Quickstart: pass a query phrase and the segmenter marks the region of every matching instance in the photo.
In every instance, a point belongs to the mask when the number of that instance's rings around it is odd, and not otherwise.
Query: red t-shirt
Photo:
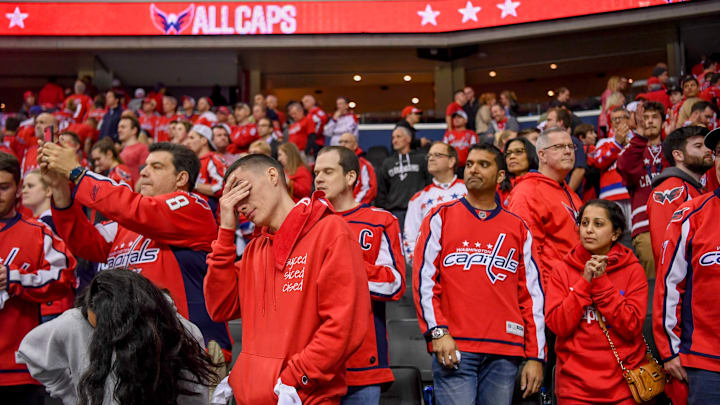
[[[139,179],[140,166],[144,165],[149,153],[147,145],[139,142],[136,144],[124,147],[119,156],[130,171],[134,183]]]
[[[297,146],[300,151],[304,151],[307,145],[309,135],[315,132],[315,126],[312,120],[309,116],[305,116],[304,118],[299,121],[294,123],[289,127],[288,131],[288,135],[289,141],[293,143]]]

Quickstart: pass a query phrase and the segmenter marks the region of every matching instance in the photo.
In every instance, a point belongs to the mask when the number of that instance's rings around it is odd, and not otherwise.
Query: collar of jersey
[[[500,212],[502,208],[498,197],[496,193],[496,208],[490,211],[486,211],[488,214],[486,218],[482,218],[477,214],[477,209],[470,204],[466,197],[461,197],[460,201],[471,213],[474,216],[479,220],[484,221],[490,220],[494,217]]]
[[[14,217],[6,219],[0,219],[0,224],[3,224],[2,229],[0,229],[0,233],[10,228],[21,219],[21,215],[20,213],[16,213]]]

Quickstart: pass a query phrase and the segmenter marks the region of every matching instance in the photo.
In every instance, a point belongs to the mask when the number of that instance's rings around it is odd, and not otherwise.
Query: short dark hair
[[[339,163],[343,170],[344,175],[351,171],[355,171],[356,175],[356,180],[353,186],[357,183],[357,179],[359,179],[360,174],[359,161],[355,153],[351,150],[347,148],[339,146],[324,146],[317,154],[318,158],[322,154],[334,151],[337,152],[339,159]]]
[[[460,93],[464,95],[464,89],[457,89],[459,90],[455,90],[453,94],[453,98]]]
[[[79,146],[82,146],[82,142],[81,142],[79,137],[78,134],[72,131],[64,130],[58,134],[58,137],[63,135],[71,137],[73,140],[73,142]]]
[[[698,126],[688,126],[686,127],[679,128],[667,135],[667,136],[663,142],[663,154],[671,166],[675,166],[676,163],[672,155],[673,150],[679,150],[684,152],[689,138],[697,136],[705,137],[705,136],[709,131],[707,128]]]
[[[539,160],[535,146],[531,142],[525,138],[518,137],[518,138],[509,139],[505,146],[506,153],[511,144],[515,142],[520,142],[523,144],[527,158],[529,167],[528,166],[529,170],[537,170],[539,166]]]
[[[594,125],[588,123],[584,123],[576,126],[575,130],[573,132],[573,136],[580,138],[581,136],[584,138],[588,132],[594,131],[595,129]]]
[[[581,207],[576,220],[578,227],[581,223],[585,209],[590,206],[597,206],[605,209],[608,215],[608,217],[612,225],[613,231],[620,231],[620,234],[624,233],[626,229],[626,219],[619,205],[612,201],[601,199],[596,199],[587,202]],[[619,237],[613,244],[619,241]]]
[[[720,81],[720,73],[710,73],[706,75],[706,82],[710,84],[710,85],[714,85],[716,82]]]
[[[136,131],[136,135],[139,136],[141,131],[141,126],[137,118],[130,116],[125,116],[120,119],[121,120],[129,120],[131,123],[131,128],[135,129]]]
[[[704,101],[698,101],[694,103],[691,109],[691,113],[694,112],[698,111],[703,112],[706,108],[710,107],[712,110],[712,104],[708,102],[703,100]]]
[[[681,87],[684,87],[684,85],[686,82],[693,81],[697,84],[699,85],[699,83],[697,79],[692,75],[686,75],[682,77],[681,82]]]
[[[175,144],[168,142],[161,142],[157,143],[154,143],[149,146],[149,153],[165,151],[172,155],[172,162],[177,173],[184,171],[188,173],[189,178],[188,183],[188,191],[193,191],[200,169],[200,161],[194,152],[184,145]]]
[[[5,130],[14,132],[18,129],[21,122],[20,119],[14,116],[11,116],[6,119],[5,124]]]
[[[458,154],[456,149],[451,145],[447,143],[440,141],[434,141],[431,145],[431,147],[437,144],[440,144],[445,146],[448,154],[450,158],[454,158],[455,159],[455,163],[454,167],[456,167],[458,163]]]
[[[113,159],[122,164],[122,160],[119,156],[119,154],[115,146],[115,145],[110,137],[105,137],[96,142],[91,148],[91,154],[93,150],[98,150],[103,154],[108,152],[108,151],[112,152]]]
[[[666,120],[665,119],[665,109],[664,105],[658,102],[652,101],[646,101],[643,106],[644,106],[644,110],[645,112],[650,111],[658,112],[660,115],[662,121]]]
[[[552,111],[556,112],[557,120],[562,123],[565,128],[569,130],[571,127],[572,123],[572,119],[570,114],[567,110],[557,107],[555,107],[548,110],[548,114]]]
[[[0,171],[4,171],[9,173],[13,176],[16,186],[19,184],[21,171],[20,168],[20,164],[18,160],[14,155],[4,152],[0,152]]]
[[[481,151],[486,151],[494,155],[496,164],[499,170],[497,171],[502,170],[506,171],[504,155],[501,150],[494,145],[490,143],[481,143],[475,144],[470,147],[468,151],[468,157],[471,152],[476,150]]]
[[[522,130],[518,133],[518,137],[520,138],[524,138],[531,134],[535,133],[539,135],[541,132],[540,130],[535,127],[531,127]]]
[[[268,168],[272,167],[276,169],[280,175],[279,176],[284,187],[287,189],[287,185],[282,164],[274,158],[261,154],[249,154],[233,162],[226,171],[224,178],[224,183],[229,178],[230,174],[240,168],[244,169],[248,168],[252,169],[263,168]]]

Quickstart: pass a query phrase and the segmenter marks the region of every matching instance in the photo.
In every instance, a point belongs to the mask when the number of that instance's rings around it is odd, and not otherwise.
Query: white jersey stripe
[[[531,297],[532,305],[533,320],[535,325],[535,330],[538,347],[537,358],[543,360],[545,359],[545,332],[544,303],[545,299],[540,282],[540,272],[535,262],[532,257],[532,235],[528,230],[526,238],[523,248],[523,258],[525,270],[526,286]]]
[[[396,264],[392,254],[390,242],[387,234],[383,230],[381,237],[381,244],[375,264],[378,266],[384,266],[390,269],[393,275],[393,281],[389,282],[368,282],[370,292],[376,294],[387,296],[391,296],[397,293],[402,286],[403,277],[396,268]]]
[[[65,255],[54,248],[52,236],[44,234],[43,240],[44,256],[45,260],[50,264],[50,269],[39,269],[34,273],[22,273],[18,270],[9,270],[9,282],[14,282],[19,284],[26,288],[36,288],[41,287],[51,282],[59,280],[63,269],[67,268],[68,260]]]
[[[422,310],[422,316],[429,330],[437,326],[437,323],[433,306],[434,289],[435,283],[432,277],[436,274],[437,270],[434,262],[441,252],[440,240],[442,232],[442,217],[437,213],[430,218],[430,233],[423,251],[422,264],[419,274],[420,280],[418,293]]]
[[[687,239],[690,228],[690,222],[686,219],[682,224],[680,237],[674,253],[673,258],[664,281],[666,294],[665,294],[663,306],[664,316],[663,322],[665,331],[669,341],[672,354],[674,355],[678,353],[681,340],[673,331],[678,322],[676,314],[677,307],[680,305],[680,294],[676,288],[687,276],[687,271],[688,265],[686,257],[686,249]]]

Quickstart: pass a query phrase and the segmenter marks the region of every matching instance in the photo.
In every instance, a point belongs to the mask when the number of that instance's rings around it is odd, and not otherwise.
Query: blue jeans
[[[713,404],[720,404],[720,373],[696,368],[686,368],[689,386],[689,390],[688,405]]]
[[[381,389],[380,385],[368,385],[366,386],[348,386],[348,391],[346,395],[341,398],[341,405],[375,405],[379,404],[381,393]]]
[[[458,369],[449,369],[442,366],[433,354],[432,365],[436,405],[511,405],[516,376],[518,368],[518,361],[508,357],[478,353],[461,352],[461,360]]]

